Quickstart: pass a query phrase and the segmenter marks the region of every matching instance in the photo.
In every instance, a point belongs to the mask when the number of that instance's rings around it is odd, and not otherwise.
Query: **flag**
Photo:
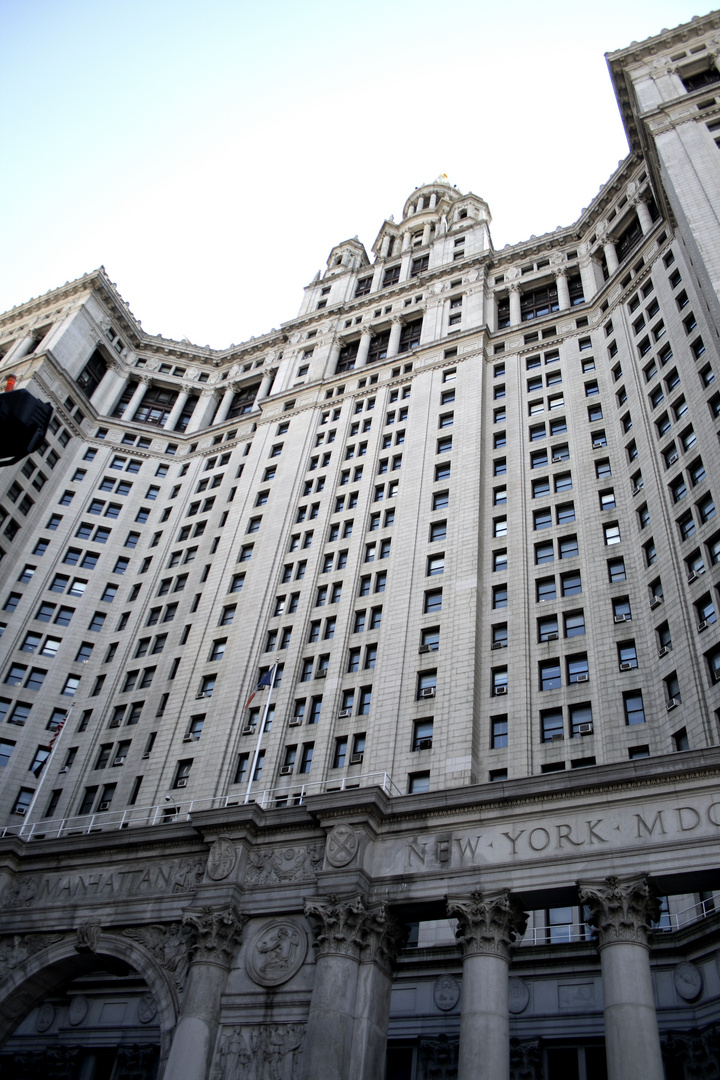
[[[259,681],[256,687],[250,696],[246,704],[245,709],[249,707],[257,692],[263,688],[272,685],[277,664],[274,664],[268,671]]]
[[[50,741],[48,745],[48,749],[52,750],[54,744],[58,738],[62,730],[67,719],[66,715],[58,724],[55,730],[53,737]]]

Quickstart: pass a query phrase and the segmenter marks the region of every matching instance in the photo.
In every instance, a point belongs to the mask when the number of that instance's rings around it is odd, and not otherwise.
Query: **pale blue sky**
[[[260,334],[297,314],[303,291],[335,243],[356,234],[369,250],[385,217],[399,214],[413,188],[444,171],[459,188],[479,193],[490,205],[496,248],[573,222],[628,151],[603,54],[705,13],[684,0],[615,0],[583,5],[568,0],[491,2],[487,0],[366,0],[361,4],[337,1],[161,0],[0,0],[1,135],[0,224],[4,253],[0,269],[0,311],[104,264],[147,331],[220,347]]]

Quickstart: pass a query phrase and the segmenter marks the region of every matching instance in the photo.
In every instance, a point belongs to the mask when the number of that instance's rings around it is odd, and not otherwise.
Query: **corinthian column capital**
[[[594,928],[599,948],[618,942],[625,942],[647,945],[647,936],[652,924],[660,917],[660,906],[654,885],[645,874],[627,878],[609,877],[600,882],[579,883],[580,901],[592,910],[587,922]]]
[[[506,890],[484,893],[478,890],[471,893],[469,897],[447,899],[447,915],[458,919],[457,939],[463,944],[463,957],[475,954],[490,954],[509,959],[509,949],[517,937],[523,936],[527,923],[527,916],[519,902]]]

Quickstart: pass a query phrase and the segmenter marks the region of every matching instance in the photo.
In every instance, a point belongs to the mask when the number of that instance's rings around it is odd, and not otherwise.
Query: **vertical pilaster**
[[[603,242],[603,247],[609,276],[611,277],[618,268],[619,262],[614,242],[609,239],[605,239]]]
[[[256,395],[253,408],[257,408],[260,402],[269,396],[273,384],[275,372],[271,369],[263,369],[262,373],[263,377]]]
[[[560,311],[570,310],[570,301],[569,288],[567,278],[567,272],[565,268],[558,268],[556,271],[556,282],[558,294],[558,303]]]
[[[653,227],[653,223],[649,207],[646,199],[639,197],[635,204],[636,210],[643,235],[647,235]]]
[[[600,954],[603,990],[608,1080],[623,1080],[631,1076],[636,1080],[662,1080],[664,1074],[649,960],[648,930],[661,913],[655,891],[646,874],[629,878],[609,877],[598,883],[579,883],[580,901],[591,908],[589,922],[595,929]]]
[[[389,359],[397,355],[399,347],[400,339],[404,322],[403,317],[399,315],[392,316],[390,333],[387,351],[387,358]]]
[[[191,387],[183,385],[180,391],[164,426],[165,431],[173,431],[179,419],[183,409],[190,395]]]
[[[336,366],[342,347],[342,339],[335,337],[331,343],[328,359],[328,367],[327,374],[330,375],[334,374]]]
[[[113,360],[108,367],[104,376],[91,397],[91,403],[99,414],[111,414],[127,383],[129,375],[119,362]]]
[[[206,388],[201,392],[196,403],[185,430],[185,434],[190,434],[209,425],[212,415],[212,411],[217,401],[215,388]]]
[[[235,384],[231,384],[225,391],[215,416],[214,420],[214,424],[221,424],[226,418],[230,409],[236,390]]]
[[[513,327],[519,326],[521,322],[521,308],[520,287],[518,283],[514,282],[509,285],[510,319],[510,325]]]
[[[219,1026],[221,996],[224,991],[231,962],[246,918],[238,914],[232,906],[224,908],[205,907],[196,911],[187,909],[183,916],[183,924],[191,928],[194,939],[191,946],[192,955],[181,1011],[164,1073],[164,1080],[208,1080],[211,1061]]]
[[[360,368],[366,365],[371,342],[375,332],[371,329],[367,328],[362,331],[355,363],[355,369]]]
[[[509,1080],[510,1066],[508,972],[510,947],[515,939],[524,933],[528,917],[507,889],[489,893],[475,891],[465,898],[447,898],[447,915],[458,919],[457,937],[463,946],[463,971],[458,1080]]]

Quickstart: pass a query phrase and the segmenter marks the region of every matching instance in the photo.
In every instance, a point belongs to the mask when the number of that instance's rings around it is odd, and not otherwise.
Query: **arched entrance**
[[[121,936],[101,933],[96,948],[80,946],[70,935],[38,949],[45,935],[19,935],[1,942],[0,979],[0,1079],[8,1080],[118,1080],[160,1080],[178,1013],[177,991],[170,976],[146,950]]]

